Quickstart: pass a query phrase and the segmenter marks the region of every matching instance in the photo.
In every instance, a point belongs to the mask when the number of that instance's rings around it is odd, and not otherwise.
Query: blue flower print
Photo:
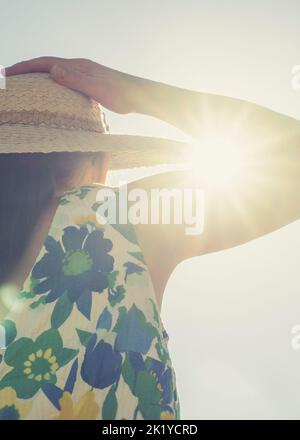
[[[97,337],[95,333],[88,341],[81,370],[81,376],[83,380],[91,386],[95,388],[103,389],[111,385],[119,380],[121,372],[122,358],[121,354],[113,349],[111,345],[101,340],[97,342]]]
[[[65,228],[62,238],[62,243],[49,236],[45,243],[46,252],[39,262],[34,267],[32,273],[33,277],[39,280],[34,287],[35,294],[45,294],[45,303],[49,303],[60,299],[56,313],[60,315],[59,322],[60,326],[71,312],[73,304],[76,303],[78,310],[89,319],[92,302],[92,292],[96,292],[100,293],[108,287],[108,275],[113,269],[114,261],[112,256],[108,254],[112,248],[112,242],[104,237],[102,229],[95,229],[89,233],[87,226],[78,227],[72,226]]]
[[[123,352],[133,351],[145,354],[149,351],[152,341],[158,334],[157,330],[152,324],[147,322],[144,313],[133,304],[128,312],[123,306],[119,310],[119,318],[113,330],[118,333],[115,342],[115,347],[118,351]]]

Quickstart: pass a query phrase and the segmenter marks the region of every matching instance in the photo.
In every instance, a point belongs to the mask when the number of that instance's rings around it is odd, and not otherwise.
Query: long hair
[[[48,203],[54,195],[56,178],[58,173],[62,174],[71,172],[70,167],[66,166],[64,172],[64,160],[62,160],[61,153],[51,153],[47,154],[39,153],[14,153],[10,154],[0,154],[0,285],[7,281],[23,255],[32,233],[34,227]],[[73,156],[74,153],[67,153]]]

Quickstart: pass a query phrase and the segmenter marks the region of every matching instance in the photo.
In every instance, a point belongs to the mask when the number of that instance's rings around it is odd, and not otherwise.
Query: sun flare
[[[213,135],[208,137],[203,141],[195,145],[196,152],[192,162],[195,164],[194,171],[207,186],[221,191],[226,191],[233,190],[243,184],[246,174],[248,162],[243,149],[239,145],[232,141],[224,139],[220,136]]]

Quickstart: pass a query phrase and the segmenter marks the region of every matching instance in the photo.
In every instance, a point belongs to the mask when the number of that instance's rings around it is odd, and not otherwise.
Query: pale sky
[[[126,0],[58,0],[47,1],[29,0],[0,0],[0,65],[9,65],[20,60],[43,55],[89,58],[102,64],[137,75],[191,89],[247,99],[300,119],[300,92],[291,88],[291,68],[300,63],[300,0],[154,0],[148,1]],[[274,233],[234,249],[190,260],[180,265],[173,274],[168,284],[163,305],[163,319],[170,337],[170,349],[176,371],[181,404],[182,418],[196,419],[233,418],[300,418],[300,352],[291,349],[291,328],[300,323],[300,222],[298,221]],[[141,116],[119,116],[107,113],[111,131],[163,136],[184,139],[182,134],[166,124]]]

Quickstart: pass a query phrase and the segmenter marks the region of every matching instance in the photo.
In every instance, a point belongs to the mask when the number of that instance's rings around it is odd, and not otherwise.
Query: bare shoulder
[[[188,171],[173,171],[152,176],[132,182],[127,187],[127,195],[129,202],[128,213],[130,221],[134,223],[139,242],[150,272],[159,303],[161,303],[164,290],[168,280],[176,266],[181,262],[186,259],[199,254],[199,243],[203,230],[203,192],[199,182],[192,179]]]

